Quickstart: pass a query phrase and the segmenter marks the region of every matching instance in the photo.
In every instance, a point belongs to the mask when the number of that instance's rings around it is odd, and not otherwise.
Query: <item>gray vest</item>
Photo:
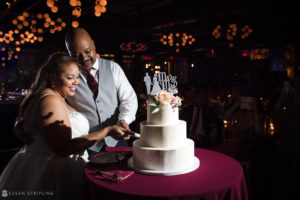
[[[76,94],[72,97],[68,97],[67,102],[72,106],[79,112],[80,112],[88,119],[90,127],[90,132],[102,129],[108,126],[116,124],[118,120],[118,116],[119,112],[118,107],[118,101],[117,90],[116,86],[111,69],[111,65],[112,61],[106,60],[107,59],[98,58],[99,68],[98,95],[96,99],[93,98],[93,94],[86,82],[83,80],[83,76],[84,75],[80,74],[81,81],[76,90]],[[107,146],[116,146],[118,141],[109,136],[104,139]],[[97,143],[89,148],[89,149],[97,152],[103,147],[104,141],[102,140]]]

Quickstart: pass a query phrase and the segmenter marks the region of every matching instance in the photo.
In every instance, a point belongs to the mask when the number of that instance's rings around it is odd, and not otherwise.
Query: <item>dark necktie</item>
[[[200,110],[201,109],[197,108],[195,116],[193,123],[193,125],[191,131],[190,136],[194,136],[196,133],[197,128],[198,126],[200,115]]]
[[[89,87],[93,93],[94,94],[94,98],[96,98],[98,93],[98,84],[93,75],[90,73],[91,69],[87,70],[86,69],[87,75],[87,83]]]

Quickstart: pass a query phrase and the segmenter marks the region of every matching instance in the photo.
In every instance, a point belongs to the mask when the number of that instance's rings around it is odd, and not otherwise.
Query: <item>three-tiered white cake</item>
[[[159,107],[150,106],[151,104],[147,101],[147,121],[143,121],[140,125],[141,137],[133,142],[133,157],[129,164],[132,168],[139,172],[148,174],[173,175],[185,173],[192,171],[198,168],[200,163],[198,159],[194,155],[194,141],[187,138],[186,129],[186,122],[179,119],[178,107],[173,107],[170,103],[163,104],[159,104]],[[155,113],[154,109],[158,109]]]

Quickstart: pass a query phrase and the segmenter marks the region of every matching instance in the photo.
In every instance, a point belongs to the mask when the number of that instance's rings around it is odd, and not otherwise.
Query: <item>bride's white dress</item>
[[[25,146],[17,152],[4,169],[0,177],[0,191],[2,192],[2,196],[7,194],[10,198],[13,194],[18,199],[81,199],[81,182],[83,175],[83,170],[85,165],[88,161],[88,155],[86,151],[66,157],[56,155],[44,139],[39,130],[38,119],[35,114],[37,106],[39,102],[33,102],[32,105],[31,114],[25,122],[23,127],[28,132],[32,134],[34,141],[30,146]],[[88,134],[89,128],[89,124],[86,118],[78,112],[71,111],[66,108],[71,124],[72,134],[72,138],[79,137]]]

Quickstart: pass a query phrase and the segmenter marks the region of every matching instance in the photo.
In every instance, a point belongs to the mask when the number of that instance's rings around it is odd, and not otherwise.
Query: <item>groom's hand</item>
[[[121,128],[129,129],[129,127],[128,123],[124,120],[121,120],[117,122],[117,125],[123,127]]]
[[[118,121],[117,125],[127,130],[123,130],[125,133],[122,139],[125,140],[129,140],[131,136],[129,127],[128,123],[124,120],[119,120],[121,121]]]

